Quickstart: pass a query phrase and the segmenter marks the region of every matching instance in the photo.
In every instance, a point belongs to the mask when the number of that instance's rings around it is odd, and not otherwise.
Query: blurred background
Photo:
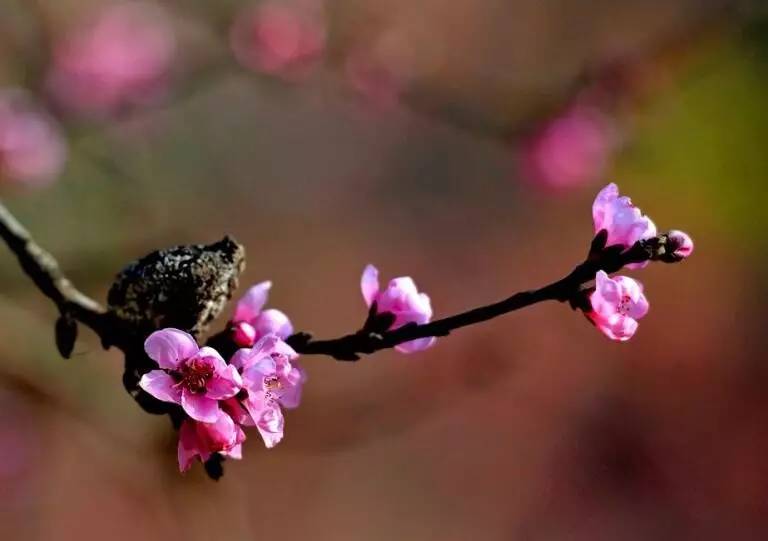
[[[357,329],[366,314],[357,283],[365,263],[375,263],[386,278],[412,274],[440,317],[558,279],[582,259],[592,235],[590,205],[598,189],[613,180],[661,227],[686,229],[697,242],[693,259],[679,266],[654,265],[638,273],[652,306],[631,343],[611,343],[568,307],[548,303],[455,333],[420,355],[382,352],[353,365],[307,356],[308,383],[301,408],[288,413],[285,440],[269,452],[252,433],[242,461],[228,461],[226,476],[216,484],[197,466],[184,477],[176,471],[176,436],[166,419],[143,413],[121,386],[122,360],[117,351],[104,352],[86,328],[71,361],[60,359],[53,342],[54,307],[30,283],[4,246],[0,254],[0,540],[158,539],[288,540],[764,540],[768,535],[768,371],[766,362],[768,139],[768,6],[761,0],[316,0],[107,2],[96,0],[0,0],[0,198],[59,261],[79,287],[101,301],[121,266],[157,248],[233,235],[248,248],[248,264],[242,285],[273,279],[270,306],[287,311],[297,328],[331,338]]]

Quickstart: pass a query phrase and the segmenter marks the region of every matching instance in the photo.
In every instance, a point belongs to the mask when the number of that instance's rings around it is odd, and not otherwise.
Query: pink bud
[[[688,257],[693,253],[694,245],[692,238],[685,232],[677,230],[672,230],[668,232],[668,237],[673,254],[679,258],[684,259]]]
[[[244,321],[243,321],[232,324],[232,338],[237,345],[241,347],[249,347],[253,345],[256,339],[256,331],[252,325]]]

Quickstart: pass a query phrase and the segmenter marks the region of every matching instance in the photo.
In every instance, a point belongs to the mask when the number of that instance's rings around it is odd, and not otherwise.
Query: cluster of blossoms
[[[297,361],[299,354],[284,340],[293,333],[293,326],[285,313],[275,309],[264,309],[272,282],[262,282],[250,288],[238,302],[230,326],[231,340],[240,348],[227,361],[212,347],[200,347],[192,336],[182,330],[167,328],[154,332],[145,341],[145,352],[159,367],[140,378],[140,387],[158,400],[178,404],[187,416],[179,430],[178,459],[181,471],[188,471],[195,459],[205,462],[215,453],[231,458],[241,459],[246,427],[256,427],[267,449],[282,441],[284,430],[283,408],[292,409],[300,404],[302,389],[308,377]],[[364,270],[361,285],[365,301],[378,315],[390,314],[390,329],[410,323],[427,323],[432,315],[430,300],[425,294],[419,293],[412,279],[407,277],[393,279],[385,290],[379,291],[378,270],[370,265]],[[406,353],[422,350],[434,344],[434,337],[401,344],[397,349]]]
[[[600,270],[595,277],[595,289],[590,295],[591,310],[585,314],[599,330],[612,340],[627,341],[635,334],[638,326],[638,320],[645,316],[649,309],[649,303],[644,293],[642,284],[636,280],[625,276],[610,278],[606,272]],[[642,214],[641,210],[634,205],[629,197],[620,196],[617,184],[611,183],[599,192],[594,202],[592,211],[595,233],[607,232],[607,246],[620,246],[627,250],[639,241],[651,239],[657,236],[657,228],[651,219]],[[671,254],[677,259],[681,260],[690,256],[693,251],[693,240],[683,231],[672,230],[667,234]],[[629,268],[641,268],[647,265],[648,261],[626,265]]]
[[[145,341],[145,350],[148,356],[157,363],[159,368],[144,375],[140,382],[141,388],[159,400],[179,404],[187,416],[180,428],[178,451],[179,466],[182,471],[187,471],[196,457],[206,462],[215,452],[233,458],[241,458],[241,446],[246,437],[242,427],[255,427],[261,435],[266,446],[270,448],[280,442],[283,436],[284,420],[281,407],[296,408],[300,401],[302,386],[306,379],[305,372],[295,363],[298,356],[295,351],[276,335],[266,335],[251,347],[238,350],[227,363],[215,349],[208,347],[199,347],[193,337],[181,330],[168,328],[154,332]]]

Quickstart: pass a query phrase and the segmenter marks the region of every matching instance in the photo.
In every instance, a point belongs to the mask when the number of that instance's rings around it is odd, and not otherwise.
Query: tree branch
[[[601,231],[593,240],[587,259],[573,270],[568,276],[541,288],[517,293],[508,298],[496,303],[480,307],[424,324],[408,324],[392,330],[376,330],[376,321],[375,306],[363,328],[355,333],[328,340],[313,340],[310,333],[299,332],[288,338],[287,342],[301,355],[327,355],[341,361],[355,361],[360,359],[360,354],[369,354],[420,338],[447,336],[452,331],[486,321],[544,301],[569,302],[574,309],[589,310],[588,295],[590,288],[586,285],[594,280],[597,272],[602,270],[610,274],[618,271],[628,264],[645,262],[652,259],[672,263],[677,261],[666,248],[668,241],[667,234],[639,242],[626,251],[620,246],[606,247],[607,231]]]
[[[77,289],[63,273],[54,257],[35,242],[27,230],[21,225],[0,201],[0,235],[17,258],[24,272],[29,276],[40,291],[55,303],[61,315],[57,325],[57,343],[68,342],[67,337],[59,336],[68,332],[76,334],[75,319],[89,327],[105,341],[107,334],[107,311],[100,304]],[[65,354],[60,344],[59,349],[66,358],[72,350]],[[73,345],[75,336],[71,340]]]

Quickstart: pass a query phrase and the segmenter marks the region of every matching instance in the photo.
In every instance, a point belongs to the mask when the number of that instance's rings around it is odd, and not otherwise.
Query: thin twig
[[[29,233],[0,201],[0,235],[17,258],[24,272],[29,276],[40,291],[54,302],[64,318],[69,318],[79,321],[92,329],[104,340],[106,333],[106,311],[100,304],[77,289],[63,273],[54,257],[35,242]]]

